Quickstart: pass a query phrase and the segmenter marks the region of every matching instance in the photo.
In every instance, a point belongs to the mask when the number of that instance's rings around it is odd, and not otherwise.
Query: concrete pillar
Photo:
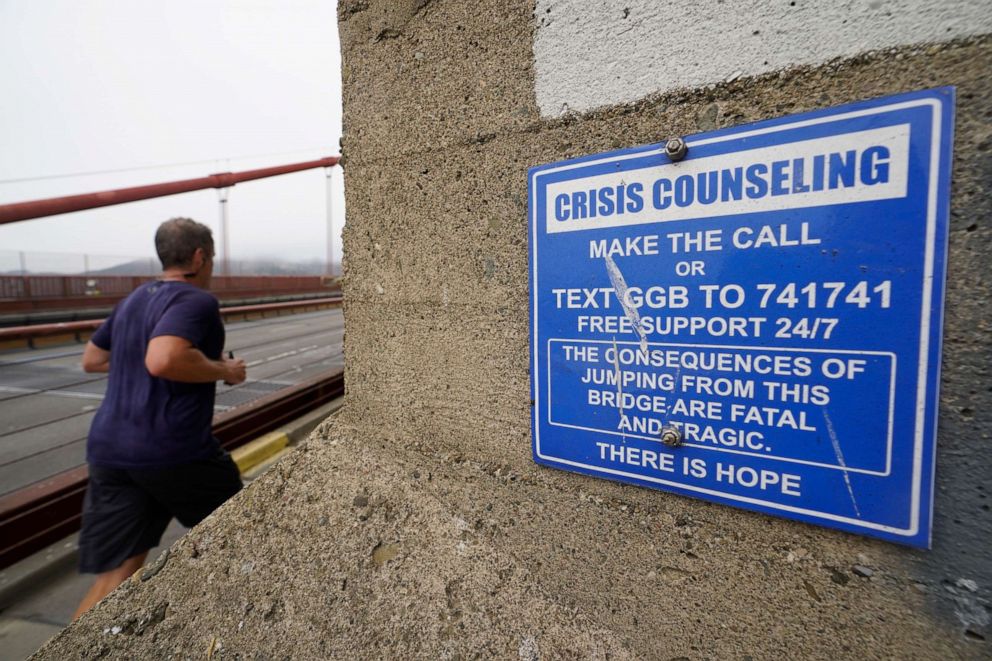
[[[225,653],[376,658],[498,657],[503,658],[981,658],[989,655],[989,435],[992,430],[988,317],[991,197],[989,193],[992,30],[983,3],[695,3],[543,1],[341,0],[339,14],[343,59],[346,201],[346,406],[299,450],[180,542],[158,576],[129,584],[42,652],[49,659],[80,649],[134,656],[202,653],[222,642]],[[527,167],[899,92],[946,85],[959,87],[938,453],[935,543],[929,552],[669,494],[537,467],[531,460],[528,321]],[[148,635],[154,625],[169,635]]]

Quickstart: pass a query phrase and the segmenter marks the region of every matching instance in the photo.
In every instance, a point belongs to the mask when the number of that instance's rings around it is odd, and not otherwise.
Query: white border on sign
[[[914,441],[910,526],[902,528],[714,490],[683,483],[572,461],[543,454],[540,447],[540,424],[534,424],[536,454],[543,459],[592,471],[656,483],[684,490],[807,516],[885,532],[902,536],[914,536],[919,531],[923,449],[926,402],[926,380],[929,356],[929,322],[932,306],[933,275],[937,212],[937,192],[941,143],[942,104],[935,99],[925,98],[834,115],[825,116],[689,142],[689,147],[711,144],[847,119],[924,106],[932,107],[931,147],[928,194],[920,330],[920,349]],[[532,203],[533,215],[531,219],[533,248],[532,282],[533,312],[533,375],[540,374],[537,357],[538,337],[538,278],[537,205]],[[614,162],[645,156],[645,151],[635,153],[583,161],[537,172],[532,175],[532,189],[536,195],[539,177],[550,174],[607,162]],[[536,408],[540,406],[540,379],[532,376]]]
[[[720,345],[648,342],[652,346],[762,351],[795,352],[883,356],[891,359],[889,374],[889,394],[887,432],[884,470],[873,470],[771,455],[756,452],[713,446],[697,443],[683,442],[682,446],[714,451],[757,457],[773,461],[780,461],[814,466],[854,473],[859,473],[883,477],[888,476],[891,472],[891,468],[894,422],[895,386],[897,356],[891,352],[851,350],[813,349],[800,348]],[[551,342],[567,342],[597,344],[614,344],[607,340],[591,340],[572,338],[548,338],[547,343],[548,365],[548,421],[550,425],[625,437],[641,439],[661,443],[659,438],[558,422],[552,421],[551,384]],[[638,342],[621,341],[615,344],[639,346]]]

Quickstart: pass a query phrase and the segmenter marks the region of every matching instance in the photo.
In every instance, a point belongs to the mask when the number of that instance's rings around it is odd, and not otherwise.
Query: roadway
[[[85,439],[92,419],[105,391],[106,375],[85,374],[79,366],[83,346],[74,344],[43,349],[0,352],[0,495],[85,463]],[[226,351],[230,350],[248,363],[248,381],[236,387],[218,384],[216,413],[226,411],[329,370],[343,369],[343,317],[340,308],[322,311],[227,324]]]

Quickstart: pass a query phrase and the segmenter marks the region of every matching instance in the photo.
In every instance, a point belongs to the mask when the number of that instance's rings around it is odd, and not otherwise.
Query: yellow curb
[[[285,448],[289,442],[289,436],[284,432],[276,431],[264,435],[232,451],[231,455],[242,474]]]
[[[242,477],[246,480],[253,480],[294,451],[295,446],[287,446],[287,447],[242,473]]]

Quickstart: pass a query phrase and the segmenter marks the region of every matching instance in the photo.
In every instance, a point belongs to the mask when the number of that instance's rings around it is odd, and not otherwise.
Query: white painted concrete
[[[669,2],[656,0],[537,0],[535,14],[537,26],[534,42],[537,101],[543,116],[554,117],[569,111],[583,112],[599,107],[635,101],[656,92],[711,84],[745,75],[753,75],[899,45],[936,42],[992,32],[992,2],[988,0],[708,0]]]

